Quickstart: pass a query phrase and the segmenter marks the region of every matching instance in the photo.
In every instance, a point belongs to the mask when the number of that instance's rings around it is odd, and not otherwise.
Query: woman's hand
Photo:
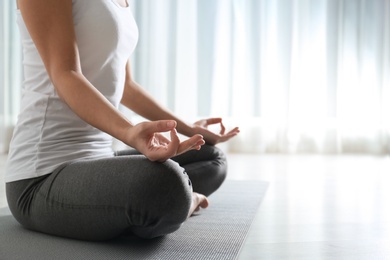
[[[199,150],[205,142],[200,134],[197,134],[182,142],[180,141],[175,128],[176,126],[176,122],[172,120],[159,120],[161,121],[144,122],[133,126],[128,132],[127,143],[146,156],[149,160],[163,162],[170,158],[183,153],[192,149]],[[170,140],[161,134],[163,132],[167,132],[170,132]]]
[[[238,127],[236,127],[225,134],[225,126],[223,125],[222,118],[211,118],[207,119],[203,119],[198,121],[194,123],[193,130],[196,133],[202,135],[207,144],[215,145],[215,144],[227,141],[238,134],[240,132]],[[208,126],[215,124],[220,124],[220,129],[219,133],[215,133],[209,130]]]

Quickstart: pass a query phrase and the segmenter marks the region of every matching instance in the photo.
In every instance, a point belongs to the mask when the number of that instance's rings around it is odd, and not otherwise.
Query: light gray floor
[[[390,157],[359,156],[271,155],[243,155],[229,154],[230,169],[229,178],[239,180],[262,180],[270,183],[267,193],[259,209],[240,255],[239,259],[377,259],[390,259]],[[0,181],[3,181],[5,156],[0,156]],[[3,184],[0,188],[0,208],[6,205]]]

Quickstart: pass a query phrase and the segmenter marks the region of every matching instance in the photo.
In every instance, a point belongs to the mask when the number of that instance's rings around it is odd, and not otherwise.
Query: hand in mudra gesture
[[[147,157],[149,160],[163,162],[170,158],[190,150],[199,150],[205,142],[200,134],[197,134],[184,141],[180,141],[176,129],[176,122],[172,120],[159,120],[161,121],[143,122],[134,126],[129,130],[127,139],[129,144]],[[170,140],[161,133],[170,131]]]
[[[194,124],[193,128],[195,133],[202,135],[204,140],[209,144],[214,145],[218,143],[224,142],[227,141],[238,134],[240,131],[238,127],[233,128],[233,129],[226,133],[225,134],[226,129],[222,121],[222,118],[209,118],[207,119],[203,119],[196,122]],[[207,126],[218,124],[220,125],[220,129],[219,133],[215,133],[209,130]]]

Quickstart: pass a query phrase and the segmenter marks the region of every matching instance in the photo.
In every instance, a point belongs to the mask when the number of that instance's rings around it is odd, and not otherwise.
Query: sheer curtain
[[[143,0],[132,3],[140,31],[140,41],[134,57],[133,65],[135,78],[153,93],[159,100],[184,117],[190,119],[207,116],[224,116],[231,126],[240,125],[242,133],[227,145],[226,149],[237,152],[330,153],[372,153],[381,154],[390,152],[390,2],[386,0],[197,0],[178,1]]]
[[[12,134],[13,125],[15,124],[17,115],[19,108],[21,74],[21,61],[20,46],[19,33],[16,27],[16,11],[15,1],[6,0],[4,1],[0,1],[0,153],[6,152],[8,149],[9,140]]]
[[[383,0],[161,0],[129,1],[139,26],[140,40],[133,57],[132,67],[135,79],[149,90],[151,94],[182,117],[194,122],[198,117],[223,116],[229,126],[239,125],[242,131],[238,137],[223,146],[227,150],[235,152],[316,153],[369,153],[382,154],[390,152],[390,1]],[[14,1],[0,1],[0,55],[0,150],[6,150],[10,131],[15,119],[15,114],[19,106],[20,62],[17,31],[15,22]],[[141,120],[133,116],[134,121]]]

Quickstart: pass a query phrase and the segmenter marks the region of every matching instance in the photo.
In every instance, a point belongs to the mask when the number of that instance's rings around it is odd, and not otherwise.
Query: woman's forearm
[[[75,113],[82,119],[91,125],[101,130],[122,141],[126,142],[126,134],[128,130],[133,125],[99,92],[81,73],[74,71],[63,71],[56,73],[52,73],[52,80],[59,95]]]
[[[136,82],[132,81],[126,83],[125,89],[123,95],[121,103],[125,106],[143,117],[153,121],[156,120],[160,120],[169,119],[177,121],[177,131],[182,134],[187,136],[191,136],[195,134],[191,125],[188,124],[181,119],[176,116],[171,112],[167,109],[162,106]]]

